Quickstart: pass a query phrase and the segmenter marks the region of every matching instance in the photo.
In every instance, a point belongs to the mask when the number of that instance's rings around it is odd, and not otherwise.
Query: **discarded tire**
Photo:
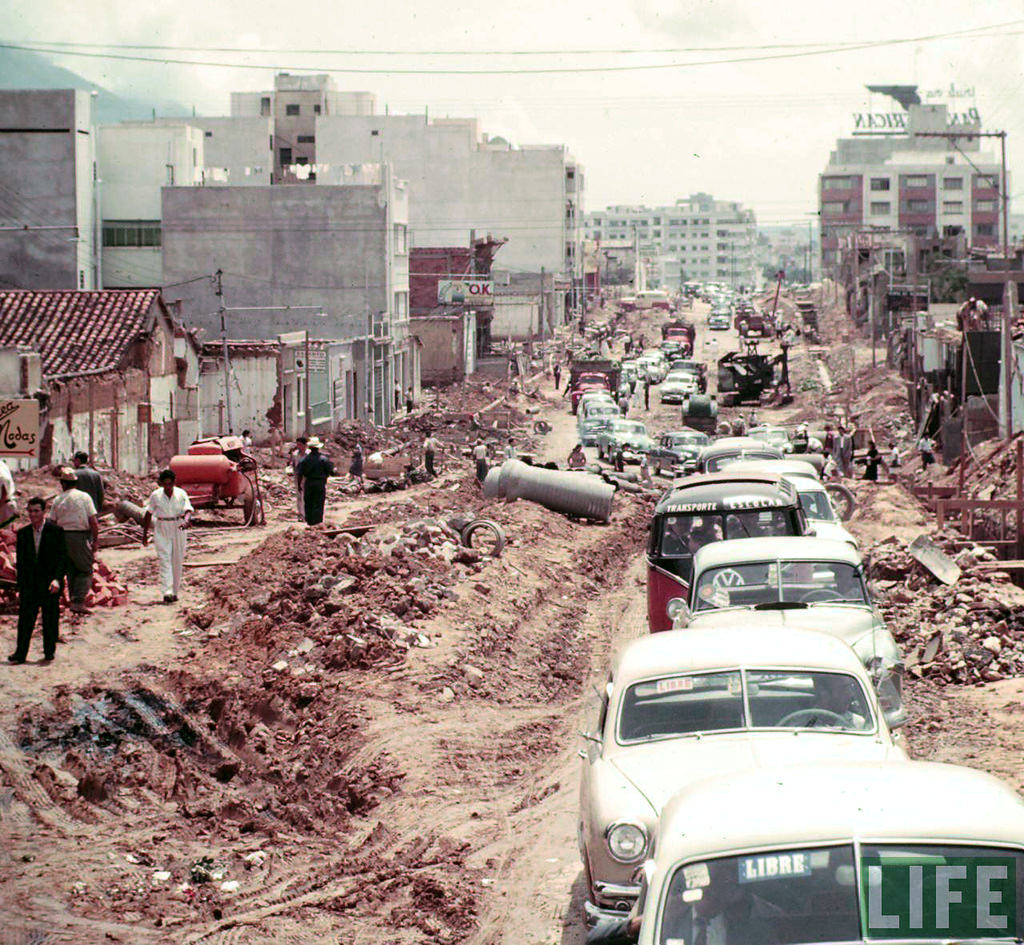
[[[856,510],[857,502],[853,492],[847,487],[840,483],[831,482],[824,484],[836,513],[843,522],[851,518]]]
[[[500,557],[506,542],[506,536],[501,526],[494,521],[483,519],[476,519],[464,527],[461,533],[462,544],[467,547],[483,551],[492,557]],[[474,542],[474,536],[480,536],[476,544]]]
[[[539,434],[548,434],[551,430],[551,425],[546,421],[542,420],[534,421],[533,428],[534,433]]]

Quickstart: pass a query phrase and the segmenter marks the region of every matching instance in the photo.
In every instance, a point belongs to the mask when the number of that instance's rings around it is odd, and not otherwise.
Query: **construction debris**
[[[995,556],[986,548],[973,544],[958,549],[964,540],[950,530],[905,545],[893,537],[872,549],[870,572],[879,607],[891,631],[906,653],[908,672],[913,676],[960,684],[989,682],[1024,673],[1024,592],[1010,583],[1009,576],[1002,571],[974,568],[975,564],[994,564]],[[954,591],[934,574],[933,567],[948,579],[959,573]],[[921,549],[930,546],[927,555]]]

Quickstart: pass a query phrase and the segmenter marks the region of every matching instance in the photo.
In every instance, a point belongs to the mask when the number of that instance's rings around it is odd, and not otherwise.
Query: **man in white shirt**
[[[15,485],[12,474],[6,462],[0,458],[0,528],[6,527],[13,521],[17,514],[16,506],[14,501]]]
[[[513,438],[509,436],[504,452],[504,458],[508,460],[517,458],[517,455]]]
[[[176,603],[182,581],[184,557],[187,542],[185,529],[189,526],[193,508],[187,493],[175,485],[176,475],[171,469],[164,469],[158,477],[159,486],[149,497],[143,525],[143,546],[147,543],[151,525],[154,533],[154,546],[157,552],[164,603]]]
[[[484,479],[486,478],[489,466],[488,459],[488,448],[486,443],[480,442],[473,449],[472,454],[476,467],[476,476],[479,482],[483,483]]]
[[[99,536],[97,511],[90,495],[78,488],[77,472],[72,467],[61,467],[58,476],[63,491],[52,503],[48,519],[63,529],[67,559],[68,591],[71,611],[75,613],[86,613],[85,600],[91,588],[95,546]]]
[[[436,452],[441,448],[438,440],[434,437],[432,432],[428,432],[423,444],[424,456],[424,463],[427,474],[432,478],[436,476],[435,460]]]

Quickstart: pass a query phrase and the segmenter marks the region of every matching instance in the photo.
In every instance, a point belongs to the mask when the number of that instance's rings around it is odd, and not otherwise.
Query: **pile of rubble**
[[[908,547],[893,537],[882,542],[872,550],[870,572],[884,619],[905,653],[908,672],[914,676],[961,684],[989,682],[1024,673],[1024,592],[1013,586],[1007,573],[987,566],[998,559],[987,549],[973,544],[963,549],[963,539],[948,530],[930,537],[949,558],[944,576],[953,583],[946,584],[915,559]]]
[[[86,607],[110,607],[124,605],[127,601],[127,588],[119,579],[116,573],[100,560],[94,562],[91,588],[85,599]],[[16,533],[13,528],[0,530],[0,608],[8,610],[15,606],[17,573],[16,566]],[[69,602],[66,584],[62,596],[62,603],[66,606]]]
[[[210,636],[236,635],[264,649],[273,672],[314,673],[325,668],[363,667],[400,658],[410,646],[431,646],[431,642],[414,624],[435,611],[445,601],[455,597],[452,587],[462,574],[478,571],[486,557],[480,550],[463,546],[459,532],[441,518],[409,521],[396,528],[373,530],[361,536],[329,530],[293,530],[271,537],[239,564],[230,588],[218,582],[217,592],[207,604],[189,613],[192,625]]]

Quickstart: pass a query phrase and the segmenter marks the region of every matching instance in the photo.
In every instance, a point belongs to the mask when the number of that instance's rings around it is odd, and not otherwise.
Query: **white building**
[[[736,202],[717,200],[707,194],[700,193],[676,201],[675,205],[652,208],[632,205],[616,206],[586,214],[586,236],[595,241],[635,239],[648,272],[660,272],[665,288],[677,288],[681,282],[690,280],[723,282],[735,285],[753,285],[759,280],[756,259],[756,221],[754,213]]]

